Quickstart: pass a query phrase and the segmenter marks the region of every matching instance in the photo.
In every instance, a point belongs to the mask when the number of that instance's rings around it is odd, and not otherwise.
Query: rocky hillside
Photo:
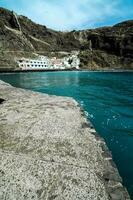
[[[92,69],[92,70],[107,69],[133,69],[133,20],[128,21],[120,23],[112,27],[106,27],[89,30],[76,31],[66,32],[60,32],[49,29],[45,26],[40,25],[33,22],[28,18],[23,16],[19,16],[13,12],[0,7],[0,69],[14,69],[16,65],[13,59],[17,56],[33,57],[36,52],[44,55],[53,52],[79,50],[81,54],[79,54],[81,61],[81,68]]]

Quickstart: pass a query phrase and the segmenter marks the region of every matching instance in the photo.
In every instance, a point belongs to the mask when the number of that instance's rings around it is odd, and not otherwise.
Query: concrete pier
[[[128,200],[130,199],[126,190],[123,186],[117,169],[112,161],[112,158],[104,141],[98,136],[90,123],[85,117],[83,112],[76,101],[71,98],[63,97],[51,96],[14,87],[4,82],[0,81],[0,164],[0,200],[84,200]]]

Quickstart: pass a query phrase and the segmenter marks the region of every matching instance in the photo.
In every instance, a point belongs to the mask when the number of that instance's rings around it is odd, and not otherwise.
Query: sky
[[[85,29],[113,25],[122,21],[133,19],[133,0],[0,0],[0,6],[14,11],[19,14],[26,16],[35,22],[56,30],[65,31]]]

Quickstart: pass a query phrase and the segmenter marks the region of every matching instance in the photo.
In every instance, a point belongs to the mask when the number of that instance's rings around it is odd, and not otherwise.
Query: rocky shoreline
[[[121,70],[123,69],[118,70],[114,69],[100,70],[102,69],[96,70],[82,69],[74,70],[76,69],[61,69],[63,70],[58,69],[54,69],[52,70],[0,70],[0,74],[5,73],[23,73],[38,72],[67,72],[71,71],[69,72],[73,71],[88,72],[100,72],[98,73],[103,72],[108,72],[108,73],[112,72],[110,73],[115,72],[119,72],[117,73],[122,72],[133,72],[133,70],[128,69],[126,70]]]
[[[35,70],[36,69],[30,70],[24,70],[18,69],[20,70],[16,69],[18,70],[8,70],[6,69],[0,70],[0,73],[18,73],[16,72],[20,73],[23,72],[21,73],[26,72],[54,72],[59,71],[57,72],[62,71],[75,71],[75,69],[76,68],[72,69],[41,69],[37,70],[39,69]],[[76,70],[76,71],[80,71],[81,70]]]
[[[75,200],[79,199],[86,200],[130,200],[127,190],[122,186],[122,180],[114,163],[111,155],[103,139],[98,135],[90,122],[86,118],[84,112],[76,101],[73,98],[52,96],[14,87],[0,80],[0,175],[1,179],[0,184],[0,199],[10,200],[19,199],[24,199],[28,200],[33,199],[39,200],[44,199],[60,199]]]

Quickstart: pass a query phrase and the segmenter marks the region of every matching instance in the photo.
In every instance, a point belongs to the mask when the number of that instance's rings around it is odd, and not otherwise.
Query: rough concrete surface
[[[80,200],[107,200],[111,199],[116,200],[128,200],[130,199],[126,190],[122,185],[120,177],[116,168],[113,164],[111,156],[104,142],[96,133],[94,129],[85,117],[83,112],[76,101],[71,98],[63,97],[51,96],[14,87],[4,82],[0,81],[0,97],[2,100],[0,104],[0,200]]]

